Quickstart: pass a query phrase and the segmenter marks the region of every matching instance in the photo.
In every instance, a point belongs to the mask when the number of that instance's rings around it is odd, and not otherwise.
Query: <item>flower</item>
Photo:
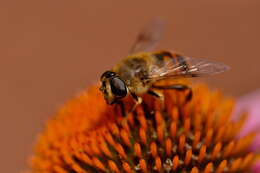
[[[167,90],[163,91],[165,99],[163,106],[158,99],[148,95],[144,95],[142,105],[139,105],[134,112],[130,113],[125,118],[121,114],[121,110],[118,105],[112,106],[107,105],[97,87],[94,86],[83,92],[78,96],[67,103],[59,111],[52,119],[48,121],[44,131],[39,137],[32,160],[32,166],[31,173],[70,173],[115,172],[117,173],[124,172],[128,173],[133,172],[189,172],[194,173],[203,172],[207,173],[212,172],[247,172],[253,168],[254,163],[259,159],[255,152],[250,151],[250,146],[255,136],[255,132],[249,133],[240,138],[236,138],[247,119],[245,114],[235,121],[231,121],[231,115],[234,105],[234,100],[223,96],[220,91],[210,91],[207,86],[202,84],[188,84],[192,87],[193,97],[189,103],[185,101],[187,93],[183,91]],[[124,100],[125,106],[125,112],[128,112],[133,104],[131,97]],[[186,84],[188,81],[177,81]]]
[[[256,91],[251,93],[241,97],[242,98],[239,98],[235,107],[233,115],[234,119],[237,119],[242,112],[247,111],[249,115],[250,115],[242,128],[240,133],[239,135],[240,137],[244,136],[249,133],[253,131],[258,131],[260,130],[259,126],[260,122],[259,114],[260,116],[260,111],[259,107],[260,103],[260,90],[258,90]],[[250,148],[250,150],[256,152],[260,150],[260,134],[258,134],[255,138]],[[258,162],[255,166],[255,173],[256,171],[260,172],[260,162]]]

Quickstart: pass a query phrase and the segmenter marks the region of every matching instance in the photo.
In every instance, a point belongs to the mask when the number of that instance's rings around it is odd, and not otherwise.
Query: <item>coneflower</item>
[[[231,119],[231,113],[233,109],[234,103],[233,99],[224,97],[220,91],[212,91],[208,89],[206,85],[198,84],[192,85],[193,97],[189,103],[185,102],[185,95],[188,93],[171,90],[165,90],[164,95],[165,99],[163,107],[159,100],[147,95],[143,95],[143,103],[133,112],[128,114],[127,118],[122,117],[120,107],[107,105],[97,87],[92,87],[67,103],[52,119],[48,121],[46,128],[39,138],[32,161],[32,166],[31,173],[92,173],[101,172],[108,173],[112,172],[119,173],[124,172],[128,173],[141,172],[145,173],[156,172],[186,172],[197,173],[202,172],[206,173],[213,172],[219,173],[224,172],[250,172],[254,163],[259,159],[256,153],[250,152],[249,148],[254,138],[255,133],[250,133],[241,138],[237,138],[238,133],[246,120],[247,115],[244,115],[238,120],[234,122]],[[130,98],[124,100],[126,113],[130,108],[132,103]]]

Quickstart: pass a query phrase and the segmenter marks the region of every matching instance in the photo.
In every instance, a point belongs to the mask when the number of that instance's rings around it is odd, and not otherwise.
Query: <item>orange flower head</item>
[[[165,99],[163,107],[159,100],[148,95],[143,95],[143,103],[136,108],[135,111],[128,114],[127,118],[122,117],[120,107],[116,105],[110,106],[106,104],[98,88],[94,86],[83,92],[77,97],[68,102],[52,119],[48,121],[46,128],[39,138],[32,161],[31,173],[92,173],[101,172],[108,173],[112,172],[119,173],[124,172],[129,173],[142,172],[146,173],[153,172],[188,172],[195,173],[202,172],[207,173],[214,172],[218,173],[225,172],[248,172],[257,158],[255,153],[251,153],[248,149],[254,137],[253,132],[242,138],[236,138],[247,116],[241,116],[240,120],[235,122],[231,121],[231,114],[234,103],[232,99],[224,97],[219,91],[212,91],[202,84],[188,84],[192,87],[193,93],[193,99],[189,102],[185,102],[186,93],[182,91],[167,90],[163,91]],[[125,110],[127,113],[133,103],[130,97],[124,100]]]

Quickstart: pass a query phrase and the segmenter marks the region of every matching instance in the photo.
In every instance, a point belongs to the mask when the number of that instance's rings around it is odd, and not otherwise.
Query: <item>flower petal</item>
[[[254,130],[258,130],[256,129],[259,128],[260,120],[260,107],[259,109],[260,103],[260,90],[257,91],[242,97],[238,99],[234,112],[234,118],[237,118],[240,114],[244,112],[248,112],[249,116],[246,123],[243,128],[240,134],[242,136]]]
[[[258,161],[253,167],[252,171],[254,172],[252,173],[260,173],[260,161]]]
[[[236,119],[240,114],[244,112],[248,112],[248,118],[239,136],[243,136],[253,131],[260,130],[259,126],[260,124],[260,90],[256,90],[258,91],[253,92],[238,99],[234,112],[234,118]],[[251,149],[254,150],[255,150],[260,148],[260,135],[259,133],[256,137]]]

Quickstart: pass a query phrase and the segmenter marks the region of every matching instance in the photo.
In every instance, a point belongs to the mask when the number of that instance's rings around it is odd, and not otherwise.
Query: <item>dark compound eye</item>
[[[101,80],[104,76],[106,78],[110,78],[115,76],[117,74],[111,71],[107,71],[105,72],[101,75]]]
[[[127,92],[126,86],[124,82],[119,78],[117,77],[115,77],[111,79],[110,82],[111,89],[113,94],[117,96],[122,97],[126,96]]]

